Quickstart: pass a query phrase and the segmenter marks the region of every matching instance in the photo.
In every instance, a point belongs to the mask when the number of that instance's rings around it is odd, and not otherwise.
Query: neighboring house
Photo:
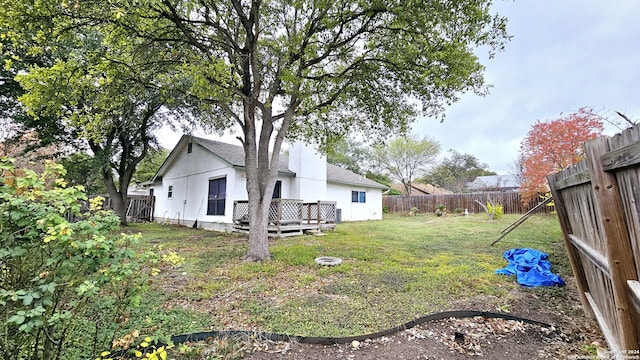
[[[453,192],[446,189],[440,188],[435,186],[431,184],[421,183],[411,183],[411,196],[430,195],[437,195],[452,194]],[[399,183],[395,183],[390,186],[394,189],[399,191],[403,195],[407,195],[404,185]]]
[[[244,149],[240,146],[184,135],[158,170],[150,186],[150,194],[155,195],[155,221],[192,225],[197,219],[199,227],[227,231],[233,230],[234,200],[247,200]],[[382,192],[386,187],[369,179],[333,165],[326,163],[326,157],[318,155],[314,149],[301,143],[297,143],[289,148],[289,156],[281,155],[277,183],[272,197],[284,199],[299,199],[305,202],[334,201],[343,221],[373,220],[382,218]]]
[[[491,176],[479,176],[473,181],[468,184],[467,187],[470,191],[498,191],[502,192],[519,191],[520,186],[515,175],[493,175]]]
[[[148,195],[149,190],[148,189],[148,185],[150,185],[150,183],[143,183],[137,184],[133,184],[128,187],[127,194],[129,196],[138,195],[143,196]]]

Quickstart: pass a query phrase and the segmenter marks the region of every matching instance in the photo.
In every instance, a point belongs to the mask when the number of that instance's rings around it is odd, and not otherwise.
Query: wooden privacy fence
[[[612,351],[621,358],[626,354],[637,354],[639,337],[638,328],[640,305],[640,285],[638,281],[640,262],[640,124],[613,137],[602,137],[585,143],[585,160],[559,173],[548,177],[573,270],[581,296],[581,300],[587,316],[595,317]]]
[[[127,211],[126,215],[128,219],[149,221],[153,221],[154,217],[154,211],[155,197],[146,195],[127,195]],[[108,209],[112,209],[111,200],[108,195],[102,195],[106,198],[102,208]]]
[[[408,196],[404,195],[396,196],[385,196],[383,199],[383,209],[391,213],[409,213],[413,207],[418,208],[418,213],[433,213],[437,205],[445,205],[448,212],[452,212],[456,209],[467,209],[472,213],[483,213],[484,209],[475,201],[477,200],[486,205],[488,198],[495,204],[502,204],[504,214],[521,214],[538,204],[538,200],[535,200],[527,206],[522,205],[520,199],[520,194],[517,192],[483,192],[481,193],[471,193],[436,195],[428,195]],[[539,211],[548,213],[553,209],[549,207],[542,207]]]
[[[155,198],[154,196],[134,195],[128,195],[127,200],[127,211],[126,215],[128,219],[133,220],[153,221]],[[112,203],[108,195],[99,195],[105,198],[105,199],[101,207],[106,210],[112,210]],[[66,215],[66,219],[71,222],[77,221],[83,218],[84,215],[76,216],[69,211]],[[80,213],[83,214],[89,211],[90,206],[88,201],[81,201],[80,205],[81,207]]]

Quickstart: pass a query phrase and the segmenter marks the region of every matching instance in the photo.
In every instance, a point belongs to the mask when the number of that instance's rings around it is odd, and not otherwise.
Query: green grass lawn
[[[140,313],[137,325],[141,333],[166,335],[221,329],[250,329],[307,336],[347,336],[373,332],[393,327],[420,316],[440,311],[466,308],[475,303],[489,304],[494,311],[509,305],[517,285],[514,278],[494,274],[496,270],[507,265],[502,255],[505,250],[516,247],[532,247],[548,253],[555,271],[564,277],[572,275],[562,240],[562,234],[555,216],[534,216],[494,246],[490,246],[502,230],[520,216],[506,214],[501,220],[489,221],[484,215],[437,217],[431,214],[408,215],[388,214],[383,220],[340,224],[325,236],[304,236],[271,240],[272,261],[260,263],[245,263],[238,259],[246,252],[246,237],[181,227],[152,224],[132,225],[126,232],[141,232],[146,246],[162,244],[163,252],[174,251],[186,260],[179,268],[167,268],[154,280],[153,289]],[[335,267],[320,267],[313,260],[319,256],[335,256],[343,259],[343,264]],[[538,294],[546,292],[553,296],[562,296],[563,288],[535,289]]]

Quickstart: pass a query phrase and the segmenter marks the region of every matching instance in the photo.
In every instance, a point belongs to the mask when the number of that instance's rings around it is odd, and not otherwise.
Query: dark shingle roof
[[[183,135],[179,142],[169,155],[158,171],[156,177],[164,172],[172,155],[180,149],[185,147],[190,141],[201,146],[228,163],[232,166],[237,167],[244,167],[244,150],[241,146],[187,135]],[[327,181],[335,183],[368,187],[373,188],[386,189],[387,187],[350,171],[331,164],[327,164]],[[296,176],[288,167],[288,156],[281,154],[280,159],[279,173],[283,174]]]
[[[192,137],[192,141],[202,146],[208,150],[233,166],[238,167],[244,167],[245,163],[244,150],[242,146],[225,143],[202,138]],[[288,167],[288,157],[281,155],[280,158],[280,165],[278,170],[281,174],[296,175]]]
[[[431,184],[419,183],[411,183],[412,191],[412,195],[436,195],[453,194],[453,192],[442,188],[437,187]],[[403,195],[407,195],[404,186],[400,183],[395,183],[391,185],[391,188],[400,191]]]
[[[195,137],[191,137],[192,141],[200,145],[211,152],[219,157],[223,160],[229,163],[234,166],[244,166],[244,150],[241,146],[220,142],[202,138]]]
[[[327,181],[330,182],[351,185],[363,186],[372,188],[387,189],[387,187],[363,176],[350,171],[331,164],[327,164]]]

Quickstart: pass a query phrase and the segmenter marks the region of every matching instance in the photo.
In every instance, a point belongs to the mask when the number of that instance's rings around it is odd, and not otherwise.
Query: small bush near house
[[[0,292],[0,359],[24,359],[95,358],[98,352],[110,347],[117,326],[127,321],[127,311],[139,303],[143,292],[147,289],[148,278],[155,270],[150,267],[160,259],[154,252],[132,248],[140,237],[136,235],[115,235],[113,231],[119,228],[119,219],[112,212],[102,211],[99,201],[93,201],[89,212],[80,214],[80,201],[88,200],[81,186],[67,187],[63,178],[65,171],[61,166],[49,162],[41,175],[30,170],[15,169],[13,159],[0,158]],[[73,223],[67,221],[68,216],[82,219]],[[95,329],[91,331],[78,331],[82,329]]]

